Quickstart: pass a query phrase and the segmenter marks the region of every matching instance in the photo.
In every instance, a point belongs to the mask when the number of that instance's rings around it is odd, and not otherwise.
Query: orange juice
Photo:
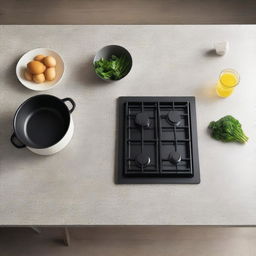
[[[221,97],[226,97],[230,96],[233,92],[234,91],[234,87],[238,85],[239,81],[239,76],[237,72],[234,70],[228,69],[221,72],[219,80],[217,84],[216,89],[217,94]]]

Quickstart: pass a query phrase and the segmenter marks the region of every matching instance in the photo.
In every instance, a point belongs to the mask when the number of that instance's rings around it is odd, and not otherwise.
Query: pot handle
[[[73,99],[69,98],[65,98],[61,100],[65,103],[66,102],[70,102],[72,106],[70,110],[69,108],[69,112],[72,113],[74,110],[76,106],[76,105]]]
[[[23,148],[27,146],[25,145],[21,142],[20,143],[20,139],[19,141],[15,134],[14,132],[11,136],[10,140],[13,145],[17,148]]]

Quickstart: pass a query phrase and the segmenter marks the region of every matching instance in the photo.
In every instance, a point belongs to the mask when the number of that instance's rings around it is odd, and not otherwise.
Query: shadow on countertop
[[[79,63],[76,74],[74,74],[75,78],[76,76],[78,81],[79,82],[85,85],[86,86],[103,86],[113,84],[113,81],[105,81],[99,78],[96,74],[94,70],[93,63],[94,56],[92,56],[84,63]]]
[[[33,91],[26,88],[20,83],[17,77],[16,72],[16,67],[17,63],[21,57],[20,55],[19,57],[14,59],[10,64],[7,69],[4,75],[5,77],[5,83],[7,83],[10,88],[11,88],[19,93],[29,95],[27,96],[33,95]]]
[[[195,91],[194,95],[200,100],[202,100],[208,102],[215,102],[221,100],[219,96],[217,95],[216,90],[216,85],[210,84],[206,84],[204,85],[196,88]]]

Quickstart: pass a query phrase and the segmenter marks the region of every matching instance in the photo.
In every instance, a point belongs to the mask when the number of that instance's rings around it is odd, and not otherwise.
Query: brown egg
[[[56,65],[56,59],[55,58],[51,56],[48,56],[43,59],[43,63],[48,67],[55,67]]]
[[[32,61],[28,63],[27,66],[29,72],[34,75],[40,74],[44,72],[46,68],[45,65],[38,61]]]
[[[47,56],[43,55],[38,55],[34,57],[34,60],[37,61],[41,61]]]
[[[33,75],[33,81],[36,83],[41,83],[45,82],[45,78],[44,74],[36,74],[38,75]]]
[[[47,68],[45,72],[44,72],[46,80],[51,81],[55,79],[56,77],[56,72],[55,67],[50,67],[52,68]]]
[[[32,74],[26,69],[24,73],[24,76],[26,80],[31,81],[32,81]]]

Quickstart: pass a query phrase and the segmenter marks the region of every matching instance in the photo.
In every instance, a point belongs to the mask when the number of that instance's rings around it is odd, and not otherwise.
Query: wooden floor
[[[0,0],[0,24],[247,24],[256,23],[256,0],[161,0],[131,0],[127,1],[123,0],[46,0],[42,1],[30,0]]]
[[[16,228],[0,229],[0,255],[7,256],[81,256],[131,256],[206,256],[256,256],[256,232],[255,228],[216,228],[194,227],[92,227],[88,228],[70,228],[71,239],[71,243],[70,247],[63,246],[63,230],[59,228],[43,228],[40,235],[28,228]]]

